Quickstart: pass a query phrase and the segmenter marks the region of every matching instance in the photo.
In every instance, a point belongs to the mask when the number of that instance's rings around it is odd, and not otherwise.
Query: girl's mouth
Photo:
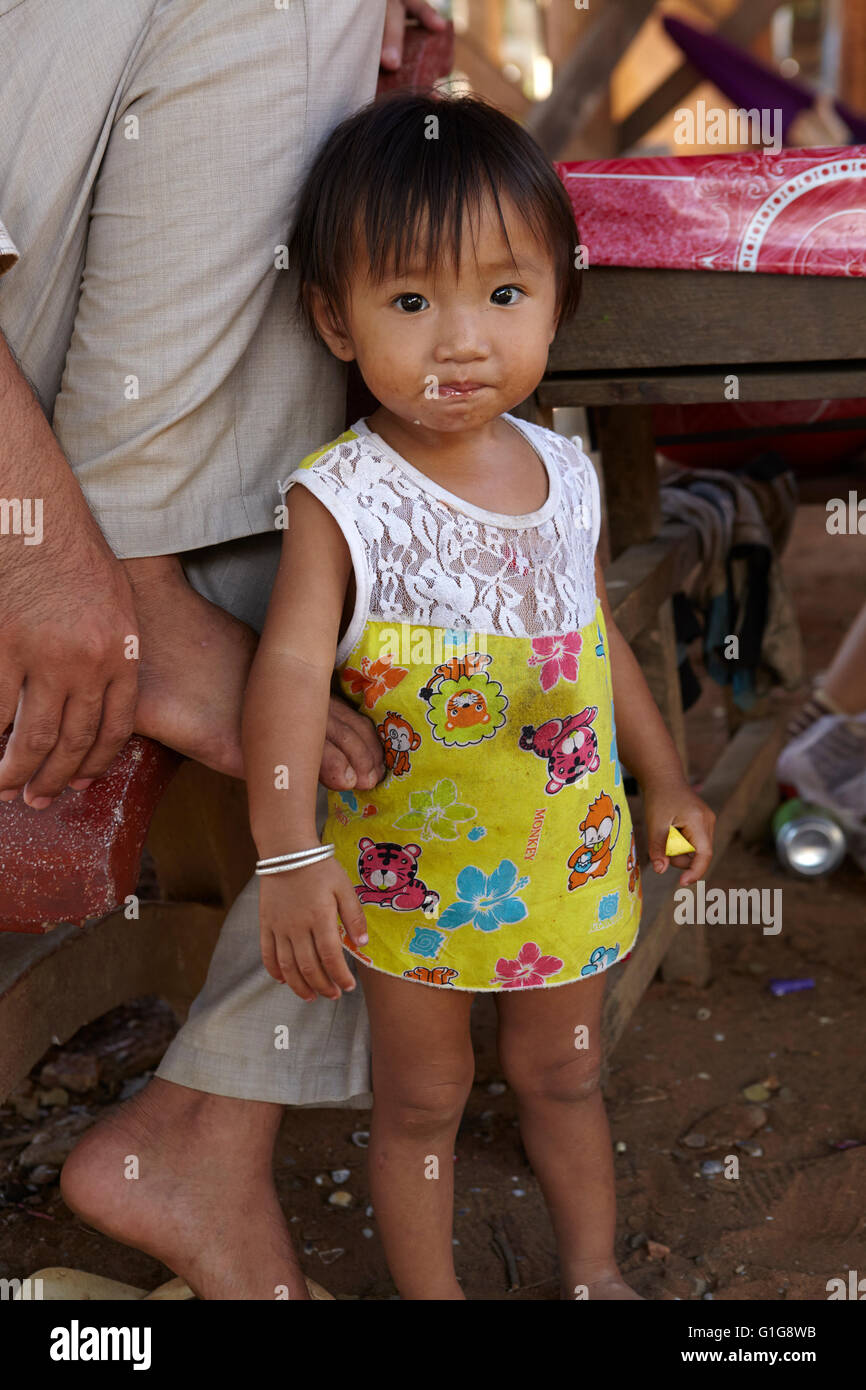
[[[439,398],[463,398],[477,394],[480,390],[485,389],[484,384],[475,382],[439,384],[438,389]]]

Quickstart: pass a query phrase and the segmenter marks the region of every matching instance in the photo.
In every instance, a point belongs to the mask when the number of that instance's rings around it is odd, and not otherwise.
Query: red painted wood
[[[161,744],[133,734],[106,772],[83,791],[65,790],[48,808],[40,811],[27,806],[20,794],[14,801],[0,802],[0,931],[42,933],[62,921],[82,925],[88,918],[106,915],[135,891],[145,839],[156,806],[184,758]],[[0,734],[0,756],[9,737]]]

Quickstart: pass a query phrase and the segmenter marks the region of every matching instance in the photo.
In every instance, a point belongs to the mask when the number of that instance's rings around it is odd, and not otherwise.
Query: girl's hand
[[[278,982],[287,984],[302,1000],[311,1001],[318,995],[337,1000],[343,990],[349,992],[355,988],[355,981],[346,960],[338,926],[338,916],[353,940],[360,946],[367,942],[366,921],[354,888],[344,870],[334,858],[280,874],[260,876],[260,937],[263,963],[269,975]]]
[[[704,875],[711,862],[715,814],[692,790],[682,778],[678,777],[669,781],[655,781],[642,787],[649,839],[649,854],[654,870],[660,874],[665,872],[670,864],[679,869],[685,869],[679,880],[681,887],[693,883]],[[664,852],[670,825],[676,826],[695,847],[695,853],[675,856],[669,859]]]

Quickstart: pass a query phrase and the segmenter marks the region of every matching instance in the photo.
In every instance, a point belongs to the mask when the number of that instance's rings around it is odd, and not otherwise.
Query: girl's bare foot
[[[582,1266],[578,1265],[573,1276],[573,1285],[569,1288],[563,1287],[562,1299],[579,1300],[594,1301],[645,1300],[625,1282],[616,1264],[611,1262],[592,1261]]]

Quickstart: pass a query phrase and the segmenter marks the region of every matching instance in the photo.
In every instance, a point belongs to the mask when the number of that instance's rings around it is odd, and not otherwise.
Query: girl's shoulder
[[[529,422],[509,415],[509,421],[524,431],[529,441],[558,473],[561,487],[560,510],[571,522],[591,532],[593,549],[597,544],[600,532],[601,516],[601,502],[599,480],[594,464],[583,448],[581,436],[567,436],[533,422]]]
[[[337,437],[304,457],[291,473],[277,486],[283,495],[294,482],[309,482],[314,477],[336,488],[345,487],[358,480],[359,476],[369,471],[371,462],[368,442],[362,434],[350,427]]]
[[[524,433],[537,449],[560,464],[566,471],[582,473],[587,469],[592,469],[592,464],[583,448],[583,442],[580,436],[567,436],[536,423],[508,414],[505,418]]]

